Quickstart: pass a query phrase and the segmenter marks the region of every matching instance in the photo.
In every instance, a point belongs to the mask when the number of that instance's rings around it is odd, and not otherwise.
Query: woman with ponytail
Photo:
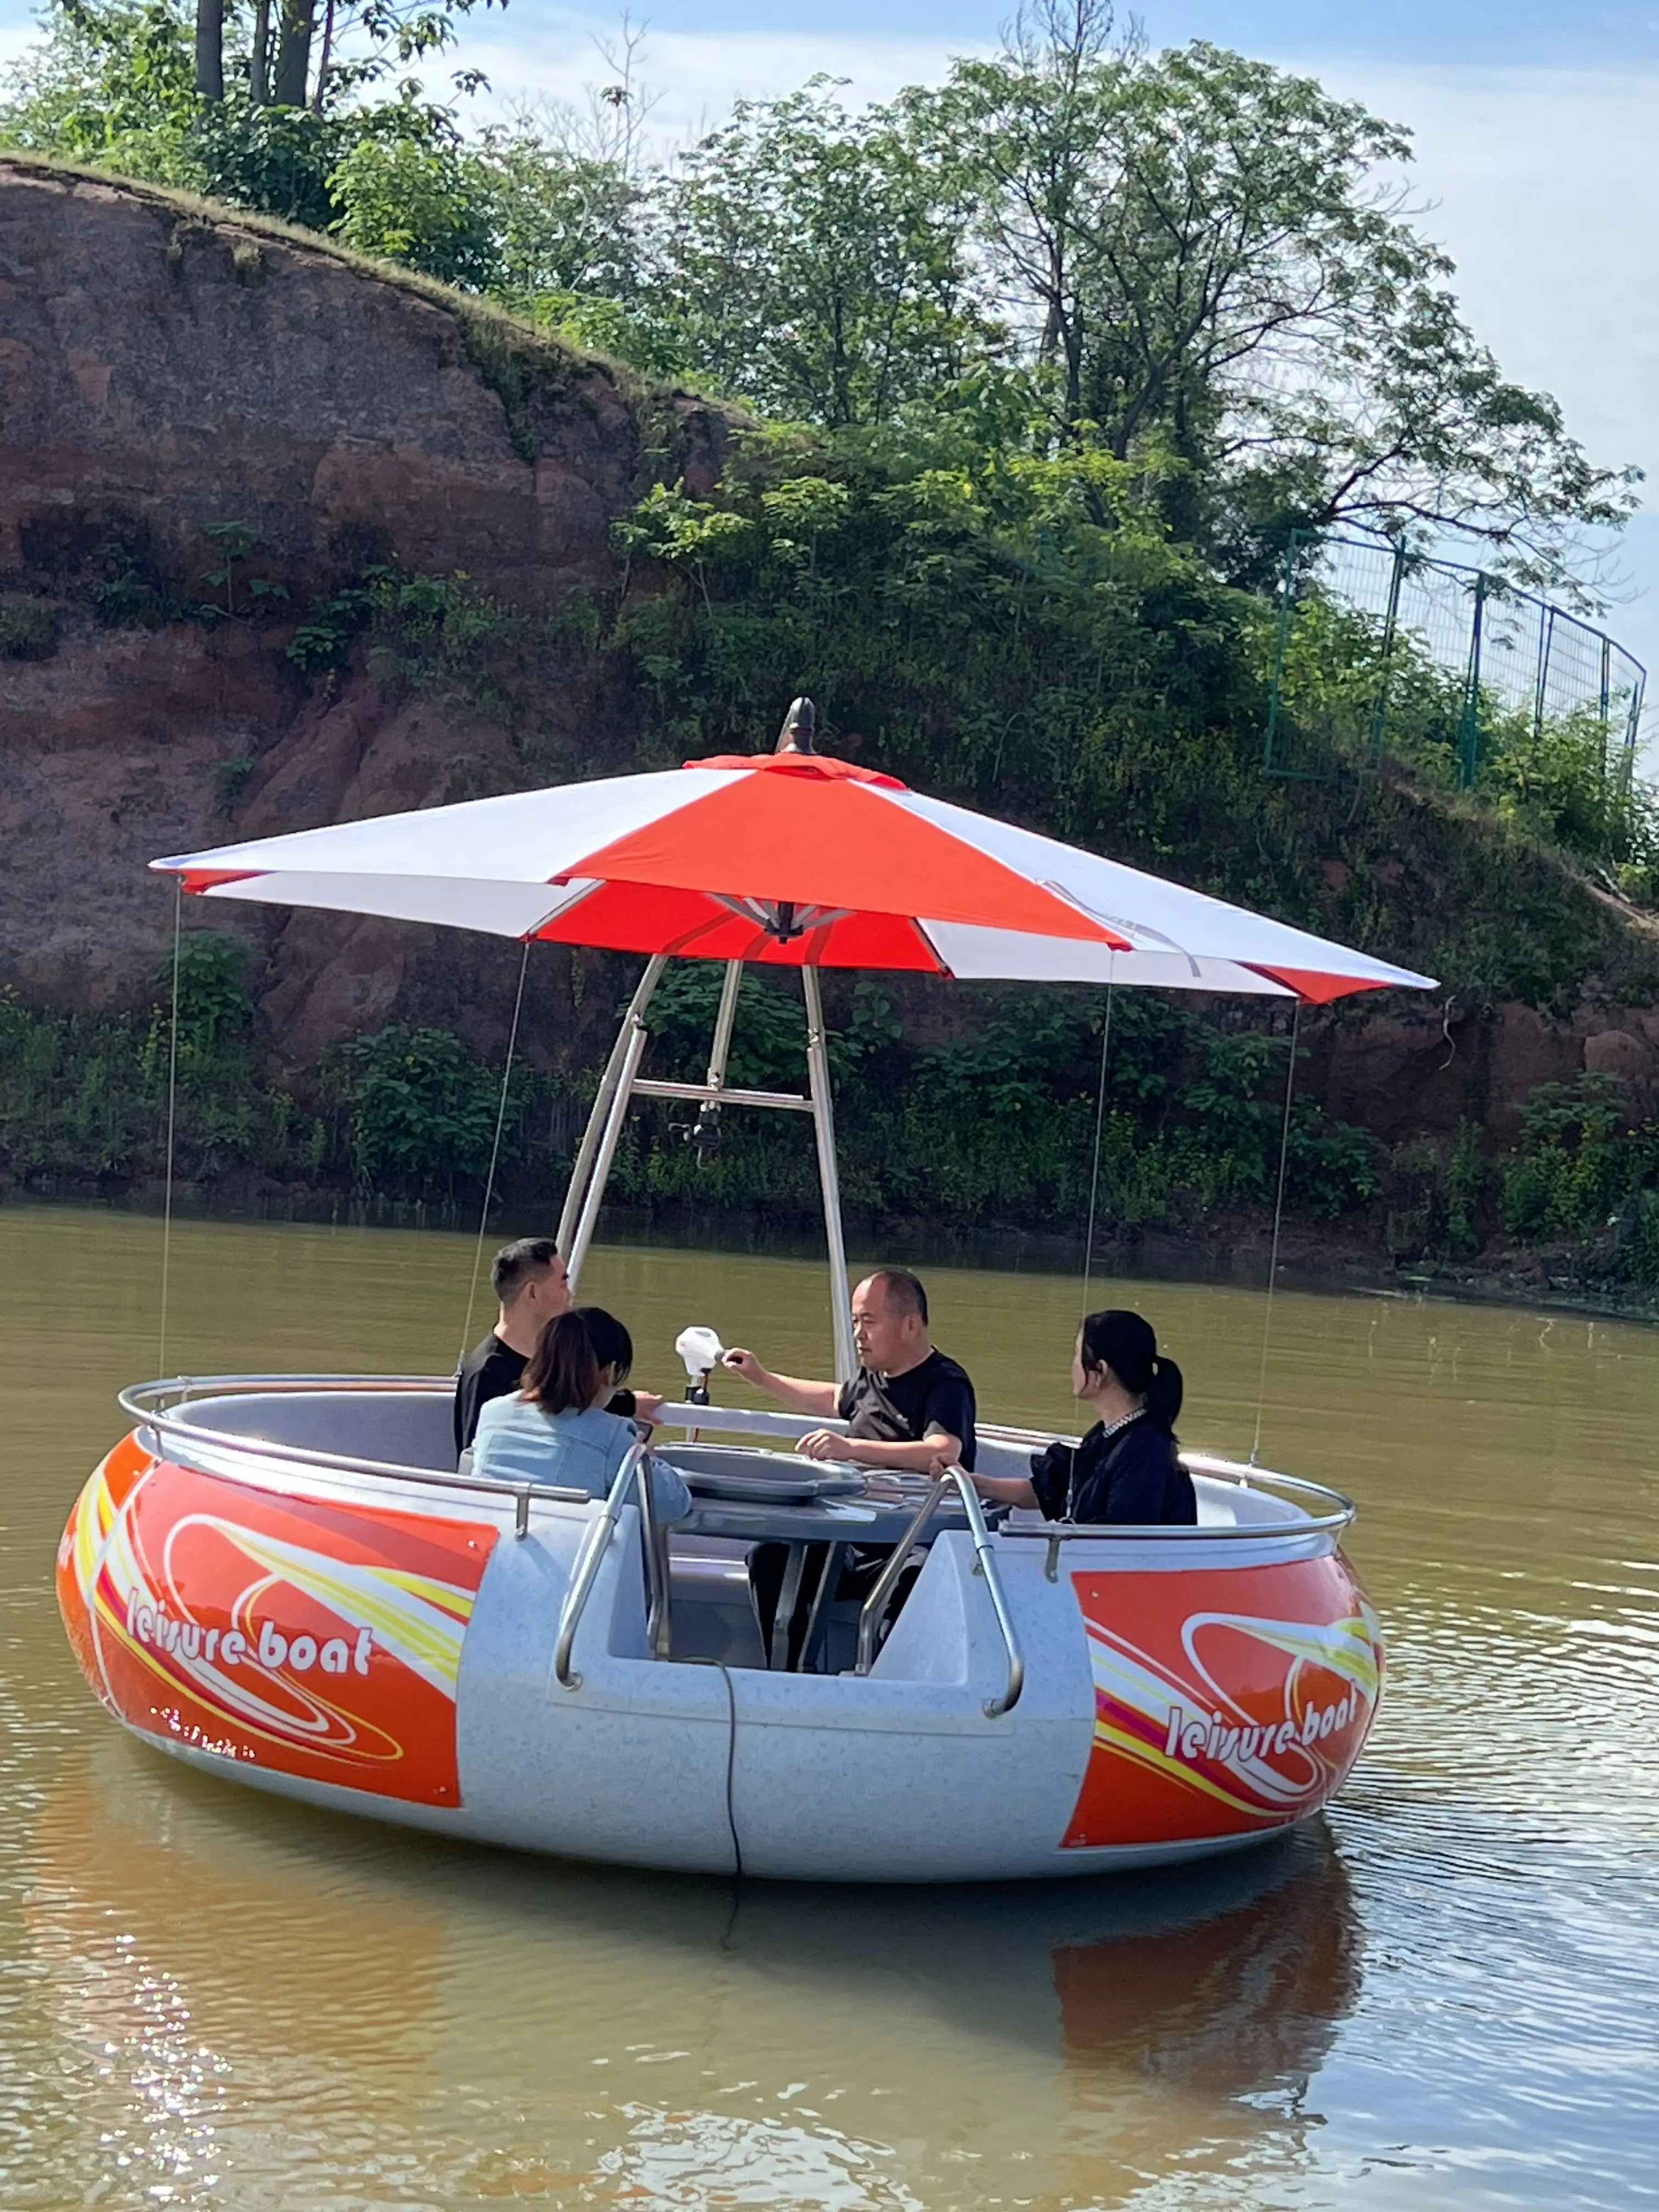
[[[1096,1421],[1075,1448],[1058,1442],[1032,1457],[1030,1478],[973,1477],[981,1494],[999,1502],[1039,1510],[1049,1520],[1088,1523],[1194,1525],[1197,1518],[1192,1480],[1181,1463],[1173,1428],[1184,1396],[1182,1373],[1173,1360],[1158,1353],[1154,1331],[1141,1316],[1126,1310],[1109,1310],[1087,1316],[1076,1341],[1072,1373],[1073,1394],[1095,1413]]]

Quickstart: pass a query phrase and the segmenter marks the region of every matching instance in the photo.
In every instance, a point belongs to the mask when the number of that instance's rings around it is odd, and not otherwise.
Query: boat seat
[[[675,1659],[718,1661],[731,1665],[757,1668],[764,1666],[765,1656],[753,1603],[746,1561],[747,1545],[726,1540],[695,1539],[696,1548],[684,1547],[670,1534],[670,1599]]]

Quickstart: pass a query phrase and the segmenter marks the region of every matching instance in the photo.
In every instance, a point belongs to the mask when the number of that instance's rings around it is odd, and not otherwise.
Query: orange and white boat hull
[[[126,1728],[199,1765],[314,1802],[517,1847],[645,1865],[811,1880],[929,1881],[1033,1876],[1175,1861],[1241,1845],[1309,1820],[1339,1790],[1365,1741],[1380,1696],[1382,1660],[1375,1618],[1328,1530],[1249,1540],[1223,1523],[1181,1545],[1131,1535],[996,1537],[996,1572],[1024,1659],[1024,1690],[1012,1711],[988,1713],[1005,1684],[1006,1650],[968,1537],[943,1533],[868,1675],[798,1674],[652,1658],[647,1646],[635,1508],[624,1508],[580,1624],[569,1688],[552,1668],[561,1612],[599,1505],[538,1498],[520,1534],[511,1500],[436,1485],[301,1471],[250,1446],[170,1457],[153,1431],[138,1430],[112,1449],[76,1501],[58,1554],[58,1598],[72,1647],[93,1690]]]

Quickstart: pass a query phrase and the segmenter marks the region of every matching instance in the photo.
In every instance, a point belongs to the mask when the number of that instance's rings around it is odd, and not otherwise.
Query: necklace
[[[1103,1446],[1130,1425],[1144,1418],[1146,1411],[1144,1404],[1135,1407],[1109,1425],[1102,1424],[1101,1443]],[[1072,1454],[1071,1470],[1066,1495],[1066,1521],[1070,1523],[1073,1519],[1079,1458],[1081,1449],[1081,1444]]]

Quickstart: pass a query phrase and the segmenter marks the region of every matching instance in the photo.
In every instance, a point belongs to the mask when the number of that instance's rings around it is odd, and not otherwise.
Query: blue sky
[[[1413,131],[1423,226],[1453,255],[1467,313],[1511,375],[1555,392],[1571,427],[1599,462],[1644,466],[1650,506],[1623,541],[1627,594],[1607,624],[1653,671],[1659,692],[1659,4],[1572,7],[1551,0],[1407,0],[1340,7],[1316,0],[1145,0],[1139,12],[1156,45],[1206,37],[1315,74]],[[951,53],[992,46],[1012,0],[633,0],[634,16],[647,20],[644,75],[660,96],[652,122],[664,143],[681,143],[719,120],[736,94],[778,94],[820,69],[849,80],[849,97],[878,97],[942,72]],[[489,71],[495,100],[575,100],[605,74],[594,42],[614,32],[620,9],[610,0],[516,0],[472,18],[461,57]],[[0,62],[28,36],[32,0],[0,0]]]
[[[1602,6],[1577,10],[1538,0],[1517,0],[1517,4],[1437,4],[1437,0],[1395,0],[1388,8],[1332,6],[1304,0],[1158,0],[1137,10],[1156,43],[1175,43],[1198,36],[1263,53],[1361,55],[1381,60],[1575,67],[1659,63],[1659,7]],[[763,0],[658,0],[645,11],[665,31],[744,33],[815,30],[840,38],[855,34],[959,45],[991,41],[1008,9],[995,4],[961,5],[951,0],[799,0],[786,10]],[[534,0],[513,0],[528,11]]]
[[[1321,5],[1318,0],[1153,0],[1136,10],[1154,43],[1175,43],[1201,37],[1260,53],[1362,57],[1382,61],[1541,67],[1659,66],[1659,6],[1598,5],[1580,10],[1531,0],[1504,7],[1488,0],[1437,4],[1436,0],[1396,0],[1388,8]],[[955,0],[797,0],[786,9],[763,0],[656,0],[634,11],[665,33],[817,33],[837,40],[857,36],[957,46],[992,42],[1008,9],[992,0],[966,6]],[[536,0],[511,0],[515,14],[538,13]]]

